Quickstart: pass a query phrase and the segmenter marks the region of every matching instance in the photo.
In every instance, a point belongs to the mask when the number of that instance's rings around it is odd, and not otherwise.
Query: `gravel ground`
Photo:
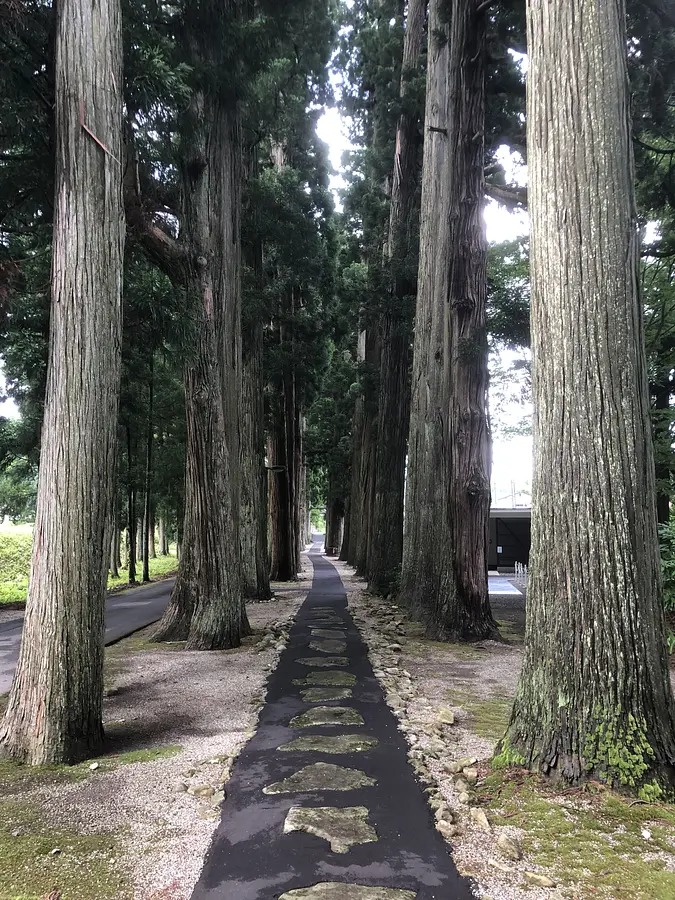
[[[277,662],[291,621],[311,586],[310,564],[305,556],[303,577],[297,585],[277,585],[273,601],[248,604],[248,617],[255,634],[236,650],[220,652],[185,652],[169,645],[161,648],[148,643],[153,626],[106,650],[107,686],[104,702],[104,719],[110,754],[157,750],[161,758],[124,765],[110,764],[106,757],[85,781],[70,784],[44,785],[30,792],[29,798],[42,803],[49,816],[84,832],[117,831],[122,837],[125,852],[120,863],[133,880],[133,900],[189,900],[221,812],[220,805],[234,758],[255,730],[259,710],[264,701],[267,677]]]

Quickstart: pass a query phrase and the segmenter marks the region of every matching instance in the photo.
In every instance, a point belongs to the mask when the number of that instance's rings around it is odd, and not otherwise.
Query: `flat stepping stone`
[[[343,734],[339,735],[303,735],[290,742],[278,747],[279,752],[320,752],[332,754],[346,754],[354,752],[365,752],[376,746],[380,742],[376,738],[352,734]]]
[[[349,658],[342,656],[329,657],[319,657],[301,658],[296,661],[303,665],[311,667],[324,667],[328,668],[333,667],[345,667],[349,666]]]
[[[350,707],[329,707],[319,706],[311,709],[291,719],[290,726],[295,728],[310,727],[325,725],[335,725],[360,726],[365,724],[361,715],[354,709]]]
[[[352,698],[352,689],[348,687],[311,687],[300,692],[304,702],[317,702],[336,701],[348,699]]]
[[[345,629],[334,629],[336,630],[317,628],[312,628],[311,631],[312,636],[324,638],[339,638],[343,637],[345,633]]]
[[[316,685],[343,686],[354,686],[357,680],[355,675],[349,672],[337,671],[328,671],[326,672],[310,672],[305,679],[295,679],[292,684],[309,686]]]
[[[330,882],[323,882],[310,887],[290,891],[280,895],[279,900],[415,900],[417,893],[409,891],[389,888]]]
[[[332,852],[342,854],[348,852],[352,845],[378,841],[378,837],[374,828],[367,823],[368,809],[364,807],[331,808],[327,807],[316,808],[292,807],[286,817],[283,830],[285,834],[299,831],[314,835],[329,842]]]
[[[346,641],[342,640],[310,640],[309,645],[310,649],[319,652],[330,654],[340,654],[346,652]]]
[[[319,762],[305,767],[279,782],[273,783],[263,788],[263,794],[274,795],[286,793],[301,793],[317,791],[346,791],[373,786],[377,781],[359,770],[343,767],[328,763]]]

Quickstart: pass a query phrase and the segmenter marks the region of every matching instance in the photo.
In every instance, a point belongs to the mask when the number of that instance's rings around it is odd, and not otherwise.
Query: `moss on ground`
[[[588,785],[584,790],[556,791],[537,778],[517,769],[491,773],[479,789],[478,794],[494,825],[511,825],[525,830],[524,849],[528,861],[542,866],[549,875],[556,878],[569,897],[590,896],[612,898],[625,897],[634,900],[671,900],[675,895],[675,871],[668,871],[666,864],[672,867],[675,862],[675,805],[663,803],[650,804],[632,801],[598,785]]]
[[[471,693],[459,691],[450,691],[445,694],[450,705],[461,707],[466,710],[469,718],[467,724],[470,729],[480,736],[496,742],[504,736],[510,718],[513,702],[513,698],[495,697],[486,699],[478,697]]]
[[[73,766],[60,765],[28,767],[12,760],[0,758],[0,851],[0,900],[36,900],[58,887],[63,900],[126,900],[132,896],[129,882],[120,864],[124,851],[124,834],[119,831],[83,835],[79,830],[62,825],[58,817],[58,805],[53,808],[45,801],[34,799],[32,792],[39,790],[43,797],[47,789],[95,778],[120,766],[154,761],[174,756],[181,752],[181,747],[172,745],[158,748],[137,750],[102,757]]]
[[[524,644],[524,629],[515,622],[514,621],[503,619],[505,620],[497,620],[497,623],[502,639],[510,643]]]
[[[123,852],[119,833],[83,834],[48,820],[44,811],[28,801],[2,800],[0,804],[0,900],[16,900],[20,897],[35,900],[55,889],[60,890],[62,900],[126,900],[132,896],[131,886],[119,862]]]

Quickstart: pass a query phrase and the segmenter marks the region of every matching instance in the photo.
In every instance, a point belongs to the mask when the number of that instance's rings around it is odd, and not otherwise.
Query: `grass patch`
[[[166,576],[175,573],[178,567],[178,561],[176,556],[158,556],[149,560],[149,571],[151,579]],[[108,577],[108,590],[128,586],[128,572],[122,569],[118,578]],[[137,563],[137,576],[140,585],[140,578],[142,574],[142,563]]]
[[[120,859],[123,852],[118,835],[111,833],[86,835],[73,830],[46,824],[46,817],[41,809],[28,801],[4,800],[0,802],[0,900],[14,900],[20,897],[29,900],[37,900],[55,889],[61,890],[63,900],[126,900],[132,896],[131,887],[120,865]],[[51,852],[56,849],[61,850],[57,855]]]
[[[541,866],[571,892],[578,883],[592,892],[592,896],[612,898],[626,897],[632,900],[671,900],[675,895],[675,872],[666,871],[664,859],[650,858],[660,853],[667,854],[671,863],[675,861],[675,805],[663,803],[630,805],[630,801],[599,785],[589,785],[583,790],[562,792],[554,790],[534,776],[513,769],[490,774],[478,791],[479,799],[490,808],[490,819],[496,825],[512,825],[525,830],[524,848],[529,860]],[[643,831],[649,832],[650,838],[644,838]]]
[[[502,738],[508,725],[513,704],[513,698],[496,697],[484,699],[467,692],[450,691],[445,694],[451,706],[459,706],[466,710],[469,718],[468,724],[477,735],[496,742]]]
[[[0,572],[2,576],[0,582],[0,605],[25,602],[27,594],[32,546],[32,525],[1,525],[0,530]],[[159,556],[149,560],[150,578],[159,578],[174,573],[179,565],[176,556]],[[124,570],[118,578],[108,577],[108,589],[120,588],[128,585],[128,574]],[[142,573],[142,566],[139,562],[138,569]]]
[[[525,636],[523,628],[519,627],[516,623],[510,620],[497,620],[497,623],[502,639],[510,643],[514,643],[523,644]]]

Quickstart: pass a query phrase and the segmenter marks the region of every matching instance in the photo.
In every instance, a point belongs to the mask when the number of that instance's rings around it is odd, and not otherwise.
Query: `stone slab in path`
[[[408,747],[368,660],[367,650],[349,614],[344,589],[334,566],[315,548],[309,553],[315,572],[311,591],[298,613],[276,670],[269,677],[266,703],[261,710],[258,729],[234,763],[218,827],[191,900],[473,900],[470,882],[458,874],[446,843],[435,828],[433,815],[407,759]],[[312,687],[350,687],[353,693],[347,704],[363,721],[356,735],[353,724],[313,725],[299,734],[291,722],[316,707],[301,692]],[[353,843],[338,853],[331,848],[334,843],[325,821],[297,830],[294,825],[312,818],[311,809],[356,810],[368,811],[362,822],[376,832],[377,840]],[[311,631],[336,625],[344,630],[345,652],[337,656],[313,654],[308,645],[317,637]],[[334,788],[338,773],[356,773],[345,778],[339,791]],[[264,789],[283,785],[293,792],[266,793]]]

